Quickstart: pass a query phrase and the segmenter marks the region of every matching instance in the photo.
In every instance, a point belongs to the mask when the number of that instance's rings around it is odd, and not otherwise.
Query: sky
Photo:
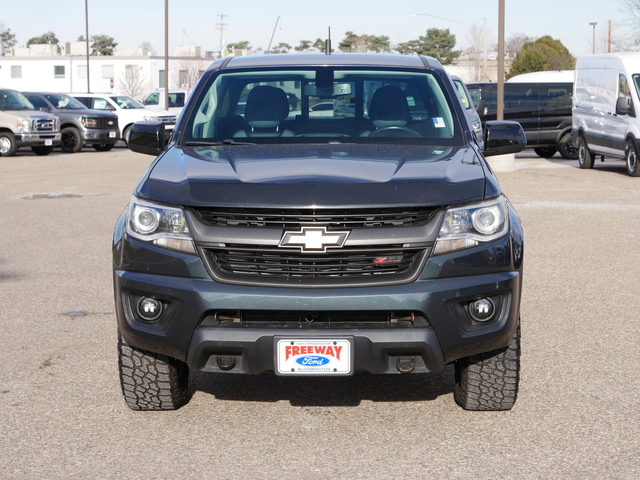
[[[449,29],[456,37],[458,51],[469,47],[471,26],[482,29],[485,17],[489,45],[497,43],[498,31],[498,0],[318,0],[314,1],[296,0],[169,0],[169,54],[177,46],[200,46],[203,52],[219,50],[220,24],[224,24],[223,37],[226,43],[248,41],[254,49],[272,47],[283,41],[294,47],[302,40],[325,39],[330,26],[333,47],[335,51],[348,30],[356,34],[387,35],[393,45],[415,39],[431,28]],[[53,30],[60,43],[72,41],[85,34],[85,1],[88,6],[89,35],[108,35],[114,38],[118,49],[139,47],[143,42],[149,42],[157,55],[164,55],[165,0],[65,0],[59,3],[48,0],[30,0],[25,3],[3,0],[0,9],[0,25],[16,34],[17,47],[25,46],[29,39]],[[627,30],[630,17],[623,12],[622,0],[583,0],[579,2],[560,0],[505,0],[505,37],[522,34],[535,38],[548,35],[561,41],[575,57],[592,53],[593,22],[598,22],[595,28],[597,53],[605,51],[608,20],[612,20],[614,38]]]

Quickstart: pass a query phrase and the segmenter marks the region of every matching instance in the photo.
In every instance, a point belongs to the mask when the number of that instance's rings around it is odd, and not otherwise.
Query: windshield
[[[60,109],[67,109],[71,110],[76,109],[86,109],[87,107],[78,100],[74,98],[67,95],[61,94],[48,94],[44,96],[53,104],[55,108]]]
[[[640,97],[640,74],[633,74],[632,76],[634,85],[636,90],[637,95]]]
[[[384,69],[314,67],[307,69],[273,69],[260,71],[222,72],[211,78],[197,100],[195,109],[188,120],[184,140],[189,144],[204,144],[208,142],[269,143],[320,142],[403,143],[456,145],[463,142],[459,124],[448,93],[438,76],[428,71],[408,71]]]
[[[472,108],[472,103],[470,99],[467,95],[467,92],[464,85],[461,80],[455,79],[454,78],[453,82],[459,95],[464,108],[468,110]]]
[[[123,109],[137,109],[146,108],[142,104],[132,98],[128,96],[111,96],[110,98],[115,102],[116,102],[119,107]]]
[[[28,99],[22,94],[16,91],[8,90],[0,90],[0,110],[34,110],[34,107]]]

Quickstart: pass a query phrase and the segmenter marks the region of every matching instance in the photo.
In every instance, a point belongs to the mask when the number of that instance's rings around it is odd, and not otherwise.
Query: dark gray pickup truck
[[[268,372],[283,376],[347,376],[365,372],[377,374],[416,374],[442,371],[447,364],[455,364],[455,401],[468,410],[508,410],[516,400],[519,376],[523,237],[520,221],[483,156],[521,152],[526,142],[521,126],[514,122],[487,122],[481,151],[451,80],[437,61],[422,56],[352,55],[279,55],[221,59],[207,70],[193,92],[167,145],[162,122],[139,122],[132,127],[129,148],[157,157],[139,182],[114,231],[113,270],[118,329],[119,367],[123,396],[130,409],[171,410],[186,403],[189,371],[248,374]],[[292,94],[299,99],[294,108],[288,100]]]
[[[47,93],[23,92],[27,99],[39,110],[52,113],[60,118],[61,127],[61,140],[60,147],[64,152],[73,153],[80,151],[86,144],[92,145],[96,151],[108,151],[112,149],[119,139],[118,117],[114,113],[89,109],[76,99],[68,95],[60,93]]]

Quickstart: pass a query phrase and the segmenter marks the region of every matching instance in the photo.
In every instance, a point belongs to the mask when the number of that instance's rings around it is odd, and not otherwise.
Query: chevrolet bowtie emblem
[[[299,248],[302,253],[322,253],[326,252],[327,247],[342,247],[347,239],[349,232],[327,232],[326,227],[302,227],[300,231],[296,232],[285,232],[279,244],[280,247],[290,247]]]

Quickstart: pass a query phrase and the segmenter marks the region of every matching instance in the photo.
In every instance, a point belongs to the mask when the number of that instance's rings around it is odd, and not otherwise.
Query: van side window
[[[505,111],[526,112],[536,112],[539,108],[539,97],[537,84],[522,83],[506,84],[505,86],[504,97],[504,105]]]
[[[621,74],[619,75],[618,84],[619,85],[618,92],[618,97],[630,98],[631,97],[631,93],[629,85],[625,75]]]

